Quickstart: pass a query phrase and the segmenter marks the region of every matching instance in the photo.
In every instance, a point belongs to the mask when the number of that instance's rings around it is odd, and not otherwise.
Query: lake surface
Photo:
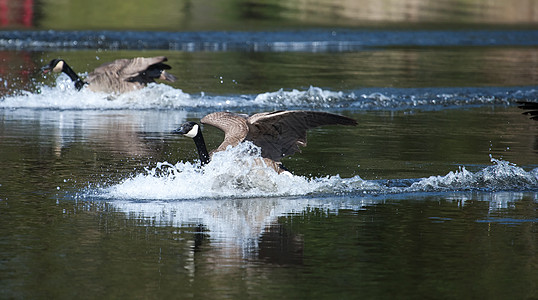
[[[40,17],[26,28],[20,24],[0,32],[0,220],[0,298],[236,298],[336,299],[443,298],[533,299],[538,297],[538,123],[521,114],[516,101],[538,101],[538,33],[532,13],[518,21],[516,10],[500,14],[502,2],[480,2],[456,10],[445,0],[426,10],[417,0],[404,8],[393,2],[394,14],[370,4],[367,15],[350,2],[334,6],[322,0],[314,22],[306,22],[311,2],[302,0],[297,7],[274,0],[263,8],[246,1],[225,1],[222,6],[176,1],[173,5],[186,4],[188,14],[175,9],[163,16],[162,28],[150,28],[151,21],[120,24],[112,19],[86,26],[76,16],[51,26],[52,17],[62,12],[62,0],[33,6]],[[170,133],[186,120],[196,121],[208,113],[223,110],[250,113],[283,109],[321,110],[346,115],[359,121],[356,127],[330,126],[309,130],[308,146],[283,162],[294,176],[278,175],[268,169],[247,167],[255,158],[243,155],[253,150],[248,144],[222,152],[201,170],[193,141]],[[169,85],[158,83],[123,96],[77,91],[66,75],[42,75],[39,69],[53,58],[62,57],[82,76],[103,63],[120,57],[166,55],[178,81]],[[224,136],[216,128],[203,127],[209,149],[217,147]],[[448,14],[476,15],[459,21],[465,28],[452,24],[442,8],[451,7]],[[204,24],[199,4],[212,8],[216,17]],[[503,15],[492,29],[487,17]],[[409,17],[413,20],[407,29],[396,26]],[[251,31],[237,31],[241,23],[252,24]],[[424,25],[442,15],[441,24]],[[364,20],[370,27],[351,28]],[[322,21],[329,17],[340,17],[340,22]],[[360,10],[361,21],[349,16]]]

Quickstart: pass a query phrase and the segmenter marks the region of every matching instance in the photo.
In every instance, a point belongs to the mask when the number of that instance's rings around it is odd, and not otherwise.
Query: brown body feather
[[[200,122],[211,125],[216,127],[223,131],[225,135],[224,140],[214,152],[225,150],[229,146],[235,146],[244,141],[250,141],[255,145],[260,147],[262,151],[261,155],[265,163],[279,172],[284,171],[280,165],[280,161],[283,157],[291,155],[307,145],[307,130],[313,128],[324,125],[356,125],[357,123],[354,119],[330,113],[310,111],[277,111],[273,112],[259,113],[249,117],[245,115],[226,112],[218,112],[207,115]]]
[[[176,80],[174,76],[166,73],[165,69],[170,69],[170,67],[162,62],[167,61],[167,58],[163,56],[147,58],[139,57],[131,59],[119,59],[112,62],[106,63],[100,66],[90,73],[86,79],[88,86],[92,91],[111,92],[122,93],[143,88],[149,83],[155,82],[155,78],[166,80],[172,82]]]

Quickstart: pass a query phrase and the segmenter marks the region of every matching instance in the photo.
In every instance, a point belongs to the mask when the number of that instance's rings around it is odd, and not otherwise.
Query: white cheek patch
[[[194,125],[192,129],[188,132],[185,134],[184,135],[188,137],[193,138],[198,134],[199,126],[199,125],[195,124],[197,125]]]
[[[64,64],[64,62],[63,61],[59,61],[56,65],[52,70],[54,72],[62,72]]]

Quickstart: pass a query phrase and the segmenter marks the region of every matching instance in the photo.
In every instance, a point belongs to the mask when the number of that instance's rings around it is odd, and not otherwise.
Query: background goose
[[[538,121],[538,102],[522,101],[518,101],[519,106],[518,107],[522,109],[527,110],[522,114],[530,115],[530,118],[534,120]]]
[[[225,135],[224,140],[217,149],[213,150],[212,153],[225,150],[229,146],[235,146],[244,141],[250,141],[261,148],[261,155],[266,165],[274,169],[279,173],[286,171],[280,162],[283,157],[291,155],[300,150],[299,146],[305,147],[307,143],[306,136],[308,129],[324,125],[354,125],[358,123],[353,119],[339,115],[324,112],[306,111],[275,111],[255,114],[251,116],[226,112],[218,112],[210,114],[201,119],[201,123],[212,125],[223,131]],[[193,139],[196,145],[202,165],[208,163],[210,159],[200,127],[196,122],[186,122],[173,133],[182,134]]]
[[[172,68],[168,65],[163,63],[168,59],[162,56],[146,58],[140,57],[129,59],[119,59],[112,62],[106,63],[96,68],[93,72],[89,73],[84,82],[63,59],[54,59],[47,65],[42,68],[43,72],[53,71],[54,72],[63,72],[67,74],[75,84],[76,89],[79,90],[87,83],[90,90],[97,92],[116,93],[122,93],[142,88],[149,83],[155,82],[155,79],[160,79],[172,82],[176,81],[176,77],[164,71]]]

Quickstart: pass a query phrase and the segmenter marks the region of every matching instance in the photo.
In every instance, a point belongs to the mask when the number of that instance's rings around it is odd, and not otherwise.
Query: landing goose
[[[168,59],[162,56],[148,58],[140,57],[129,59],[119,59],[102,65],[98,67],[92,72],[88,74],[87,78],[83,81],[63,59],[52,59],[49,64],[43,67],[42,70],[45,74],[50,71],[55,72],[63,72],[67,74],[74,83],[77,90],[80,90],[86,83],[89,89],[95,92],[118,93],[123,93],[143,88],[149,83],[155,82],[155,79],[160,79],[172,82],[176,81],[176,77],[164,71],[172,68],[168,65],[163,63]]]
[[[190,121],[183,124],[172,133],[184,135],[193,139],[197,148],[202,166],[209,162],[213,152],[223,151],[229,146],[235,146],[244,141],[250,141],[261,149],[261,155],[265,164],[279,173],[287,171],[282,165],[280,161],[283,157],[289,156],[300,150],[298,146],[305,147],[307,143],[306,136],[308,129],[324,125],[356,125],[357,123],[354,119],[331,113],[311,111],[275,111],[255,114],[251,116],[226,112],[217,112],[209,114],[201,119],[201,123],[214,126],[225,132],[224,141],[210,154],[207,150],[200,126],[195,122]]]

